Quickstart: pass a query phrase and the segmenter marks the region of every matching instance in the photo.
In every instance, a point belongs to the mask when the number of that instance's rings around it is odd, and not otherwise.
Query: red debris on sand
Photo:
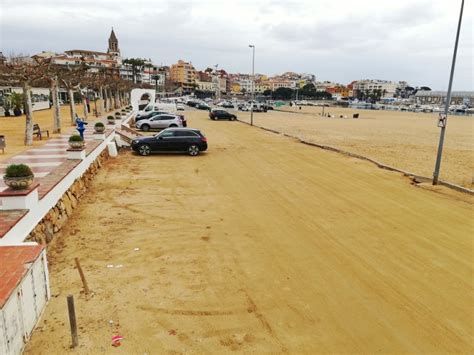
[[[122,341],[124,337],[120,335],[115,335],[117,336],[112,336],[112,346],[117,347],[121,345],[121,339]]]

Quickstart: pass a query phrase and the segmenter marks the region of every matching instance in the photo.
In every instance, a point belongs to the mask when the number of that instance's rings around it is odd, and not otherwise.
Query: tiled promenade
[[[40,147],[30,149],[6,160],[0,162],[0,176],[3,176],[6,167],[10,164],[16,164],[23,163],[29,165],[35,176],[35,181],[40,184],[38,191],[40,200],[63,179],[72,170],[82,161],[78,160],[67,160],[67,154],[69,134],[64,134],[59,137],[49,139],[47,143]],[[0,240],[27,212],[27,210],[12,210],[6,211],[2,210],[1,201],[0,202]],[[99,146],[103,140],[94,140],[92,135],[93,133],[93,123],[91,122],[87,127],[85,134],[86,154],[87,155]],[[0,179],[0,192],[7,189],[3,180],[4,179]],[[106,135],[108,136],[114,131],[107,126]]]

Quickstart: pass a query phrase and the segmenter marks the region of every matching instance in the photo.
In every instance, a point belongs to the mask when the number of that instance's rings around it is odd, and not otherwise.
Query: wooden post
[[[68,295],[67,298],[68,309],[69,317],[71,332],[72,342],[72,346],[73,348],[77,346],[78,346],[78,340],[77,327],[75,311],[73,295]]]
[[[76,265],[80,275],[80,277],[82,281],[84,289],[86,295],[89,294],[89,290],[86,279],[85,278],[84,274],[79,262],[79,259],[76,257],[75,259]]]

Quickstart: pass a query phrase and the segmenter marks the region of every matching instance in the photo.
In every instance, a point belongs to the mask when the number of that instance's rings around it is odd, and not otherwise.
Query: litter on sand
[[[122,341],[124,337],[120,335],[114,335],[116,336],[112,336],[112,346],[117,347],[121,345],[121,339]]]
[[[138,248],[134,248],[134,251],[139,251],[141,249],[137,247]]]
[[[115,266],[113,264],[109,264],[108,263],[107,268],[112,268]]]

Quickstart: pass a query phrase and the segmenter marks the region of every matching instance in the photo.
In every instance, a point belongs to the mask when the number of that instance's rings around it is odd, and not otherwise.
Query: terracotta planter
[[[105,130],[105,126],[98,126],[100,127],[95,126],[94,128],[94,132],[97,133],[103,133]]]
[[[12,189],[17,190],[22,190],[26,189],[32,184],[34,177],[34,175],[27,176],[21,177],[8,177],[4,175],[3,179],[6,185]]]
[[[107,119],[108,124],[115,124],[115,119]]]
[[[80,149],[84,147],[84,142],[82,141],[73,141],[71,142],[70,140],[69,145],[72,149]]]

